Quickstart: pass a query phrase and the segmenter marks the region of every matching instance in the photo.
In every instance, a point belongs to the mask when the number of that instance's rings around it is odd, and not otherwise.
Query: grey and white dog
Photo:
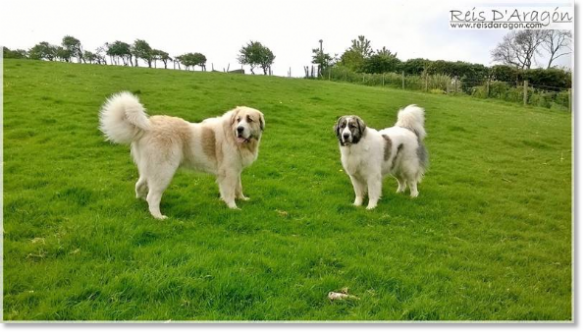
[[[395,126],[378,131],[368,127],[360,117],[351,115],[339,117],[335,128],[341,153],[341,161],[344,169],[350,177],[355,193],[354,205],[361,206],[366,195],[370,198],[367,209],[374,209],[382,193],[382,181],[384,176],[391,175],[398,180],[398,193],[405,192],[407,185],[410,189],[410,197],[418,197],[417,184],[421,181],[428,164],[428,158],[426,149],[423,143],[426,133],[424,126],[424,109],[414,105],[410,105],[398,112],[398,118]]]

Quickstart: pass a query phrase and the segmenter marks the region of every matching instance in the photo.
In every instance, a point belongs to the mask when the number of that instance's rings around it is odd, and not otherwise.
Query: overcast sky
[[[303,75],[303,66],[311,64],[311,49],[319,46],[318,39],[323,39],[325,52],[340,55],[358,35],[364,35],[371,40],[374,50],[385,46],[403,60],[420,57],[431,59],[458,60],[491,65],[490,52],[508,31],[504,30],[453,30],[448,25],[450,9],[468,10],[476,6],[512,3],[555,3],[555,1],[510,1],[504,0],[462,1],[458,0],[436,1],[375,1],[371,0],[335,1],[267,1],[261,0],[231,1],[226,0],[204,1],[167,0],[163,1],[63,1],[1,0],[0,5],[2,16],[0,22],[1,44],[13,49],[28,49],[42,40],[59,45],[64,35],[72,35],[81,40],[84,49],[94,51],[96,47],[117,40],[131,43],[136,39],[145,39],[152,47],[166,51],[172,56],[188,52],[201,52],[208,57],[207,67],[221,70],[230,64],[230,69],[241,68],[236,59],[239,48],[249,40],[257,40],[270,48],[276,56],[273,73],[285,76],[290,66],[294,77]],[[558,60],[558,65],[570,67],[570,56]]]

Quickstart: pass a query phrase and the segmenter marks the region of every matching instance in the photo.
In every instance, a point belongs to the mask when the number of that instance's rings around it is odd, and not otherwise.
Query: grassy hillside
[[[11,320],[422,320],[566,320],[572,319],[571,114],[487,101],[299,79],[26,61],[4,60],[4,319]],[[122,90],[137,91],[150,114],[168,114],[194,121],[217,115],[239,104],[262,109],[268,122],[257,162],[243,173],[243,186],[251,202],[240,203],[241,211],[228,210],[219,199],[213,176],[180,171],[163,197],[161,209],[170,219],[161,222],[150,217],[146,203],[133,198],[137,173],[127,147],[106,143],[98,129],[97,113],[106,96]],[[372,212],[352,206],[353,189],[341,166],[337,144],[332,128],[338,115],[357,113],[376,129],[393,125],[397,109],[413,102],[427,109],[428,146],[431,164],[417,199],[395,194],[395,180],[386,178],[379,207]],[[359,300],[329,302],[327,292],[347,287]]]

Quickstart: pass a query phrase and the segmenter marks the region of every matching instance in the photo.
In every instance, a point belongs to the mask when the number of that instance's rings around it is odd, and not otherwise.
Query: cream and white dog
[[[355,193],[354,205],[361,206],[365,195],[369,197],[368,209],[374,209],[382,193],[382,182],[384,176],[391,175],[397,179],[398,183],[397,193],[405,191],[407,184],[410,189],[410,197],[418,197],[417,184],[421,181],[428,163],[427,152],[423,143],[426,133],[424,126],[424,109],[414,105],[410,105],[398,112],[398,120],[394,127],[388,128],[378,131],[368,127],[359,116],[343,116],[338,119],[335,129],[339,142],[342,165],[346,172],[350,177]]]
[[[190,123],[180,118],[167,116],[148,116],[137,97],[126,91],[114,95],[106,101],[100,112],[100,128],[108,141],[121,144],[131,144],[131,153],[139,171],[139,178],[135,186],[136,197],[146,199],[151,215],[158,219],[168,218],[160,213],[160,202],[163,193],[170,183],[177,169],[183,167],[216,175],[221,197],[229,208],[237,209],[235,199],[249,200],[244,196],[241,181],[241,174],[244,168],[252,164],[257,158],[261,136],[265,126],[264,116],[260,111],[246,107],[239,107],[227,112],[223,116],[207,119],[200,123]]]

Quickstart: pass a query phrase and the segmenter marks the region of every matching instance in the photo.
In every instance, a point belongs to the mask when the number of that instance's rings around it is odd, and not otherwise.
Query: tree
[[[542,30],[521,30],[519,31],[513,31],[504,36],[504,40],[491,52],[492,58],[495,62],[500,62],[506,65],[512,65],[521,69],[530,69],[536,53],[540,45],[545,40],[546,32]]]
[[[313,54],[312,59],[312,63],[317,65],[318,67],[318,75],[322,76],[322,72],[326,69],[333,65],[334,61],[334,58],[332,57],[327,53],[325,53],[322,46],[323,40],[319,40],[320,46],[320,47],[316,49],[312,49]]]
[[[392,53],[384,47],[368,58],[364,60],[363,65],[363,71],[367,73],[381,73],[392,72],[397,71],[400,65],[401,61],[397,57],[397,53]]]
[[[28,57],[27,51],[20,49],[15,50],[11,50],[6,47],[3,47],[3,58],[7,59],[8,58],[20,59],[24,59]]]
[[[66,49],[68,54],[69,54],[69,62],[71,57],[77,57],[78,61],[80,64],[83,57],[83,53],[80,41],[74,37],[68,35],[63,38],[62,42],[62,46]]]
[[[98,58],[97,55],[89,51],[84,51],[83,56],[83,58],[84,62],[88,61],[91,65],[92,64],[95,62],[97,62]]]
[[[35,59],[39,60],[43,59],[51,61],[55,60],[57,56],[57,47],[46,42],[41,42],[32,47],[29,51],[29,56],[31,59]]]
[[[421,74],[427,67],[428,62],[430,62],[429,60],[421,58],[415,58],[413,59],[409,59],[406,61],[402,63],[401,68],[406,74],[417,75]]]
[[[153,49],[155,50],[152,50],[153,57],[157,60],[161,60],[165,66],[165,71],[167,68],[167,63],[169,60],[173,60],[169,55],[168,53],[161,50]],[[156,67],[156,62],[154,66]]]
[[[174,58],[176,59],[188,69],[190,67],[199,66],[203,69],[201,70],[206,70],[206,66],[205,65],[207,61],[206,57],[203,54],[199,53],[188,53],[181,55]]]
[[[157,60],[161,60],[164,64],[166,70],[167,68],[167,62],[172,59],[167,52],[161,51],[163,50],[153,49],[152,52],[152,56],[155,63],[155,69],[156,67],[156,62]]]
[[[367,39],[362,34],[356,39],[351,40],[352,44],[341,56],[340,61],[341,65],[346,67],[353,71],[359,72],[363,71],[364,61],[370,57],[373,53],[371,46],[371,41]]]
[[[111,57],[112,61],[118,64],[118,60],[121,59],[124,65],[128,65],[132,66],[132,56],[131,47],[128,43],[122,42],[118,40],[111,44],[107,44],[107,54]]]
[[[371,46],[371,41],[367,39],[366,39],[364,35],[359,35],[357,40],[355,39],[352,40],[352,46],[349,48],[361,55],[364,59],[369,57],[373,54],[373,50]]]
[[[96,59],[97,64],[100,64],[107,65],[106,58],[108,46],[108,43],[105,43],[104,45],[97,48],[95,53]]]
[[[136,58],[136,60],[139,58],[145,60],[143,61],[147,62],[149,68],[153,67],[152,66],[152,62],[153,58],[152,49],[148,43],[144,40],[137,39],[134,43],[133,45],[132,52]],[[137,60],[136,63],[137,65]]]
[[[565,30],[546,30],[545,33],[544,40],[542,43],[542,49],[549,54],[549,59],[547,69],[549,69],[552,67],[552,63],[557,59],[572,52],[571,46],[572,40],[572,35],[571,31]]]
[[[245,65],[249,65],[252,74],[254,74],[254,68],[258,66],[262,68],[265,75],[271,73],[271,67],[275,60],[275,56],[271,50],[267,47],[263,46],[260,42],[254,41],[250,41],[249,43],[241,48],[239,52],[238,60],[240,64]]]
[[[62,60],[66,62],[70,62],[71,60],[72,55],[71,51],[63,47],[59,46],[57,46],[56,49],[56,57],[58,60]]]

